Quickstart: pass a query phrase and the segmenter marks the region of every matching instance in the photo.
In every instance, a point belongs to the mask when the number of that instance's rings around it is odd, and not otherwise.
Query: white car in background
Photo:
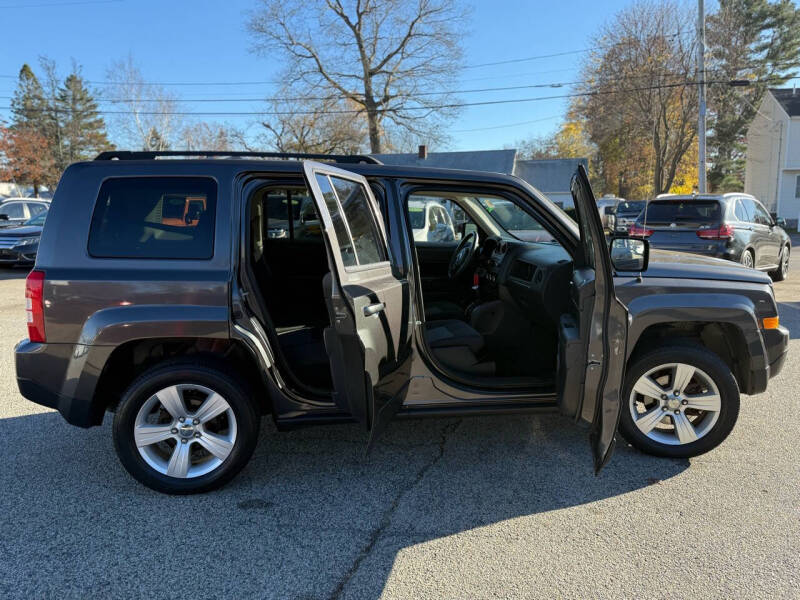
[[[454,224],[451,215],[440,202],[433,200],[411,200],[408,204],[408,212],[415,242],[450,242],[456,239]]]

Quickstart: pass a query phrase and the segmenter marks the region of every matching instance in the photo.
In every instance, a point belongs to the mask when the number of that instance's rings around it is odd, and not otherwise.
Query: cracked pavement
[[[789,362],[764,395],[743,398],[739,423],[728,441],[715,451],[689,461],[658,459],[644,455],[622,443],[600,477],[594,477],[586,434],[556,414],[394,422],[371,454],[364,459],[365,432],[353,424],[280,433],[265,419],[257,452],[248,467],[225,489],[204,496],[168,497],[148,490],[126,475],[113,453],[109,418],[102,427],[84,430],[69,426],[55,413],[25,401],[15,388],[12,347],[25,333],[22,271],[0,271],[0,342],[6,350],[0,358],[0,598],[164,597],[188,594],[196,598],[502,598],[601,597],[716,598],[747,597],[796,598],[800,582],[800,449],[797,439],[800,363],[800,273],[795,269],[788,282],[776,285],[782,321],[793,330]]]

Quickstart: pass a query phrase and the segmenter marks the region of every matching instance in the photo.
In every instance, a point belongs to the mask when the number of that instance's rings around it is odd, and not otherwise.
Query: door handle
[[[377,303],[369,305],[364,307],[363,311],[365,316],[371,316],[383,311],[385,308],[385,304],[381,302],[382,303]]]

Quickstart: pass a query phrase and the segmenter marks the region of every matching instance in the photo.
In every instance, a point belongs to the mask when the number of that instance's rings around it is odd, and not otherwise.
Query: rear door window
[[[387,260],[387,254],[366,196],[361,184],[342,178],[331,176],[330,178],[344,213],[359,265],[379,263]]]
[[[210,259],[213,255],[215,213],[217,194],[216,182],[211,178],[179,177],[110,178],[102,184],[92,219],[89,238],[89,254],[101,258],[203,259]]]

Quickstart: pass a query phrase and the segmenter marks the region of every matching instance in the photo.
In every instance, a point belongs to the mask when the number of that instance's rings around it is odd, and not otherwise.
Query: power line
[[[562,117],[564,115],[552,115],[554,116],[545,117],[537,119],[501,125],[467,129],[451,130],[452,133],[463,133],[494,130],[513,127],[546,121]]]
[[[120,3],[125,0],[71,0],[73,1],[61,2],[51,2],[32,4],[0,5],[0,9],[31,8],[48,7],[71,6],[78,5],[101,4]]]
[[[675,83],[628,88],[598,90],[566,94],[516,99],[499,99],[473,102],[447,103],[437,105],[404,107],[402,111],[425,111],[478,106],[500,105],[589,96],[593,96],[693,86],[698,85],[696,81],[684,81]],[[362,109],[337,109],[321,111],[236,111],[202,112],[180,111],[156,111],[104,110],[92,111],[98,114],[113,115],[135,114],[153,116],[171,115],[180,116],[250,116],[270,115],[281,116],[320,114],[361,114],[366,112]],[[46,108],[36,110],[43,112],[65,113],[76,112],[71,109]],[[706,85],[731,85],[737,80],[720,80],[718,81],[707,81]],[[396,109],[378,109],[378,113],[394,113]],[[755,80],[748,83],[769,83],[770,80]],[[10,106],[0,107],[0,110],[9,110]]]

